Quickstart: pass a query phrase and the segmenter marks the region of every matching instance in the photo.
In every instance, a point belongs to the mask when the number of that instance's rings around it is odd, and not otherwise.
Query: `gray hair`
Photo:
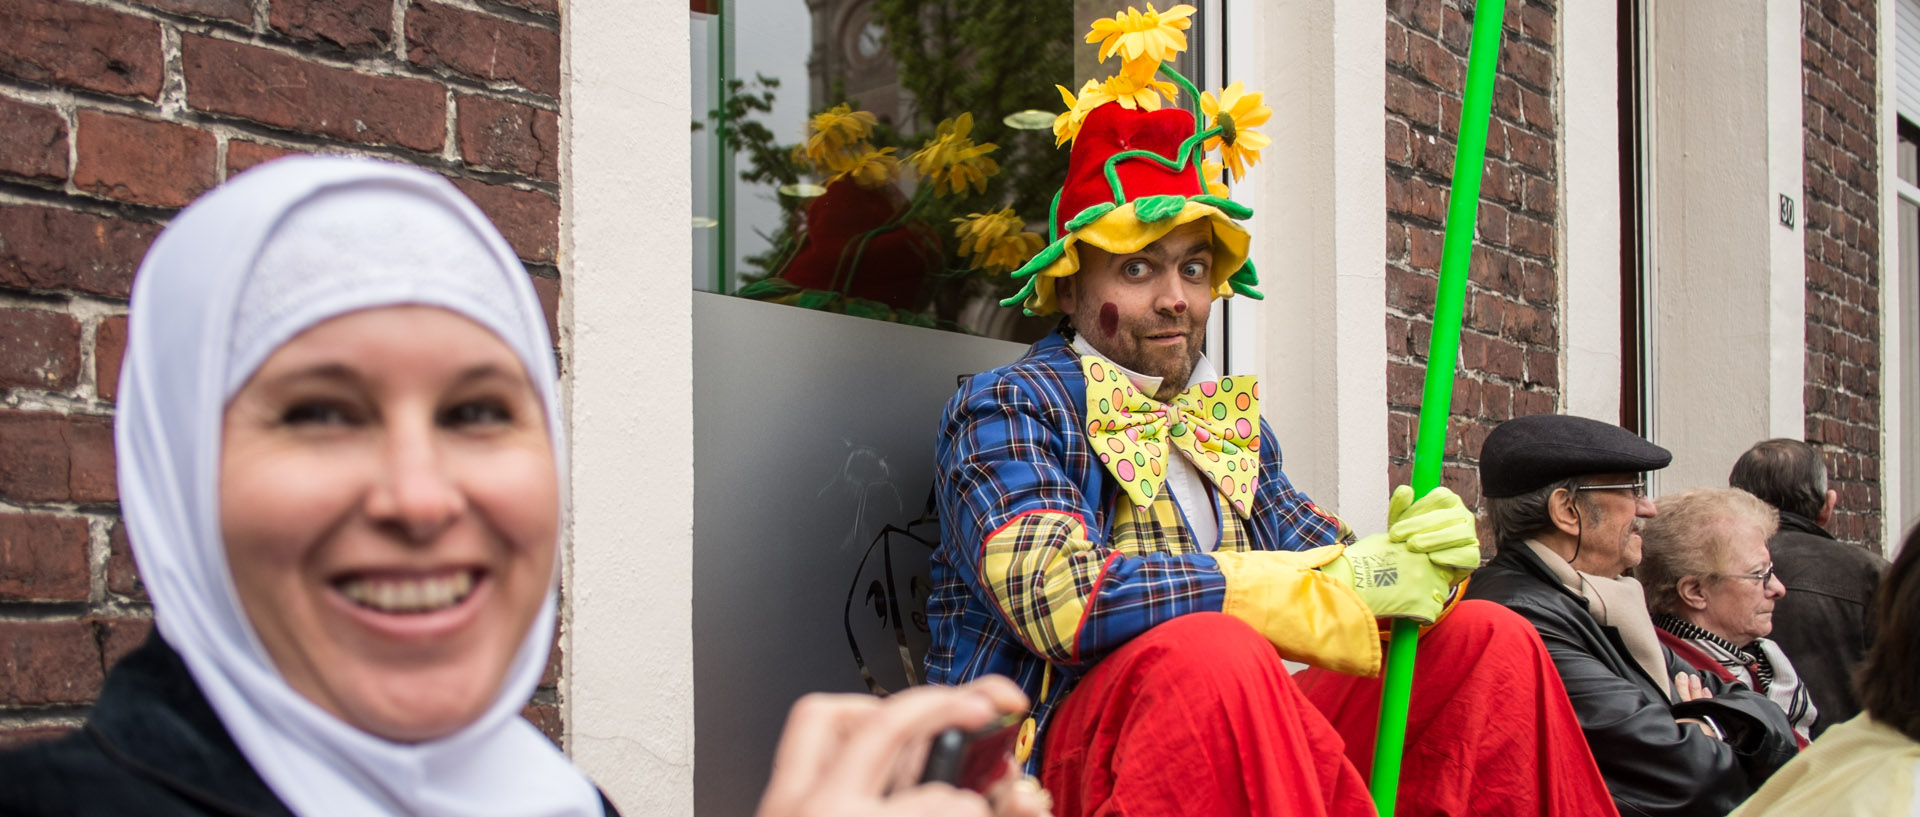
[[[1683,608],[1677,590],[1678,581],[1688,576],[1711,577],[1725,569],[1733,536],[1742,527],[1757,527],[1765,539],[1777,530],[1778,516],[1774,508],[1746,491],[1732,488],[1704,488],[1689,490],[1658,499],[1657,514],[1642,525],[1643,560],[1634,574],[1644,585],[1649,608],[1654,612],[1678,615]]]
[[[1581,477],[1572,477],[1553,482],[1516,496],[1485,499],[1487,522],[1497,548],[1508,542],[1519,542],[1553,526],[1549,510],[1549,501],[1557,490],[1572,490],[1579,485]]]

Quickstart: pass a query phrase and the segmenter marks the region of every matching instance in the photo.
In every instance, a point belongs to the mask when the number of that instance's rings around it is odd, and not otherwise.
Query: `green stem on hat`
[[[1163,61],[1158,66],[1158,72],[1171,79],[1188,94],[1194,106],[1194,112],[1196,116],[1196,131],[1199,131],[1199,102],[1201,97],[1200,93],[1188,79]]]
[[[1060,231],[1059,226],[1058,213],[1060,198],[1064,188],[1055,191],[1049,206],[1048,217],[1048,225],[1049,231],[1046,237],[1049,241],[1054,240]]]
[[[1148,158],[1176,173],[1184,170],[1192,161],[1193,146],[1220,132],[1217,127],[1196,134],[1183,141],[1179,149],[1180,158],[1177,162],[1151,150],[1136,149],[1119,152],[1108,158],[1104,164],[1103,170],[1115,198],[1115,206],[1123,206],[1128,202],[1117,173],[1117,162],[1130,158]],[[1204,176],[1200,179],[1202,193],[1206,190]]]
[[[1412,475],[1416,499],[1440,485],[1467,276],[1475,227],[1505,0],[1482,0],[1476,8],[1461,110],[1461,119],[1439,278]],[[1408,618],[1394,621],[1386,666],[1371,788],[1378,815],[1392,817],[1395,811],[1417,645],[1418,625]]]

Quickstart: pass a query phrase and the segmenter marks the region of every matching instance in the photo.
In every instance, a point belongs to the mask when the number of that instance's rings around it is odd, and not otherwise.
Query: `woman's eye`
[[[512,421],[512,414],[505,404],[495,400],[477,400],[458,404],[443,412],[441,420],[444,425],[453,426],[464,426],[507,423]]]
[[[358,419],[350,410],[338,404],[328,402],[314,401],[297,403],[287,408],[281,415],[281,424],[293,426],[342,426],[354,424]]]

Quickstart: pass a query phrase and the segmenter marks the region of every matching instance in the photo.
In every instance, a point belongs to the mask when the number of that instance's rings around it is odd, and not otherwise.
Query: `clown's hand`
[[[1451,588],[1480,564],[1472,516],[1454,493],[1441,487],[1414,503],[1411,488],[1400,485],[1389,504],[1389,532],[1370,536],[1348,547],[1342,555],[1320,569],[1330,577],[1351,587],[1378,618],[1408,618],[1431,624],[1439,616]]]
[[[1437,486],[1415,503],[1412,487],[1401,484],[1392,493],[1388,514],[1389,538],[1413,552],[1426,554],[1436,567],[1449,573],[1449,588],[1464,579],[1481,564],[1475,518],[1456,494],[1447,488]]]

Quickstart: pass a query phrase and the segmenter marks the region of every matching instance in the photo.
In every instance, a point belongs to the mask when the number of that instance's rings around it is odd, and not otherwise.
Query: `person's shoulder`
[[[1536,622],[1544,618],[1560,618],[1578,609],[1573,599],[1538,574],[1529,564],[1531,554],[1524,552],[1525,545],[1517,543],[1503,544],[1495,557],[1473,573],[1466,592],[1466,598],[1486,600],[1501,604]]]
[[[1844,542],[1822,535],[1795,530],[1782,529],[1769,542],[1769,549],[1776,562],[1789,573],[1816,570],[1830,574],[1849,573],[1877,578],[1888,564],[1886,559],[1861,546]]]
[[[111,814],[116,806],[125,810],[117,813],[149,813],[170,798],[105,755],[98,744],[79,729],[58,737],[0,751],[0,815]]]
[[[1060,399],[1068,395],[1067,383],[1082,376],[1077,358],[1059,335],[1051,335],[1028,348],[1018,360],[974,374],[968,377],[956,396],[957,401],[969,402],[985,398],[1003,401],[1011,395],[1023,393],[1033,399],[1046,400]]]

